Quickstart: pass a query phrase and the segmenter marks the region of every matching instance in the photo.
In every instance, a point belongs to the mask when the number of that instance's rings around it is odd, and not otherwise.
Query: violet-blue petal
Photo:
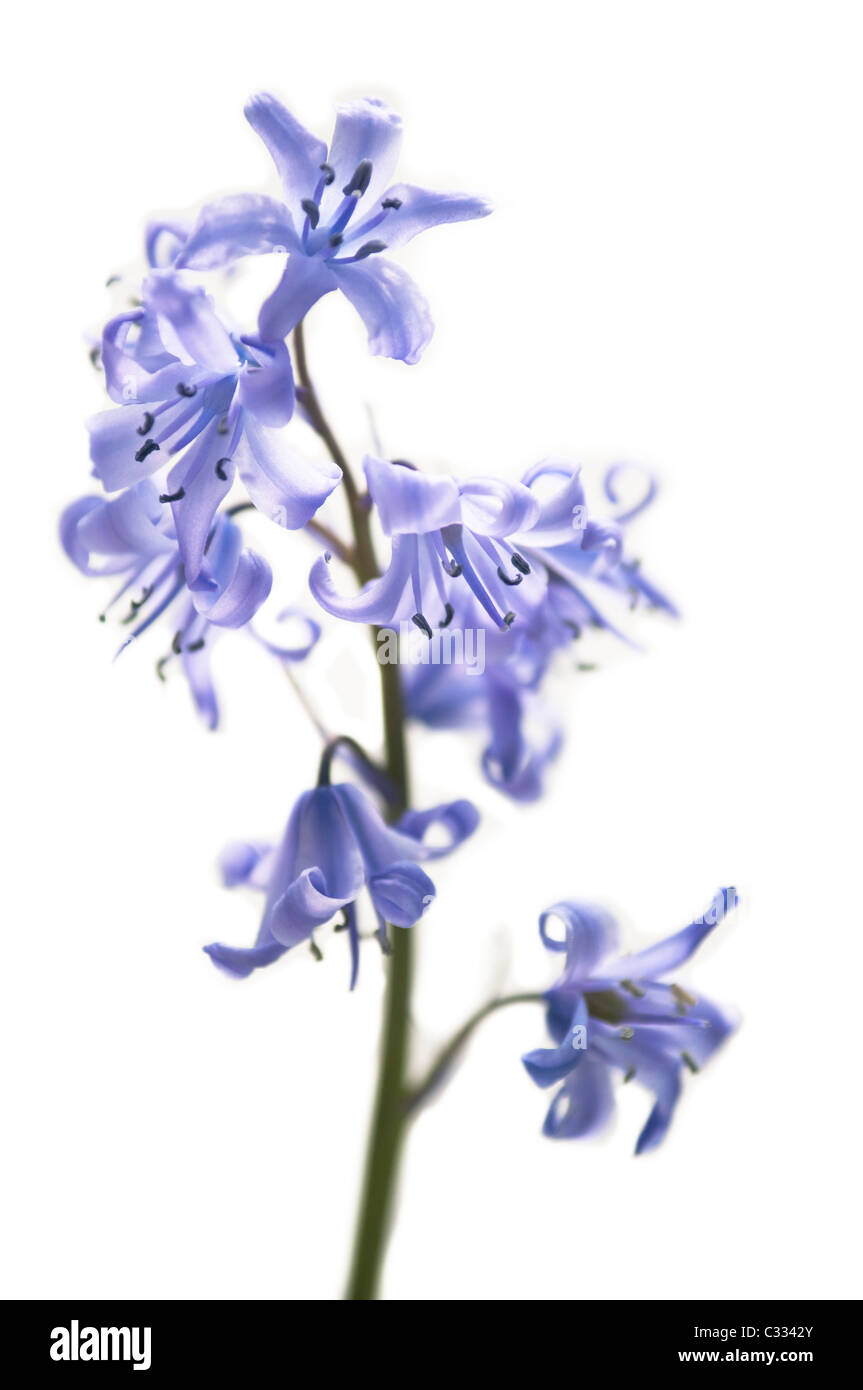
[[[543,1134],[551,1138],[571,1139],[585,1137],[600,1130],[614,1111],[614,1097],[608,1065],[598,1058],[588,1053],[581,1065],[567,1076],[554,1098],[544,1121]]]
[[[338,799],[358,845],[369,874],[381,873],[394,863],[419,860],[428,857],[427,852],[419,841],[396,828],[386,825],[374,804],[365,792],[349,783],[343,783],[332,789]]]
[[[266,888],[272,868],[273,846],[267,843],[242,841],[228,844],[218,858],[218,866],[224,887],[231,888],[238,886],[249,886],[261,889]]]
[[[393,539],[390,565],[383,575],[367,584],[354,596],[343,596],[336,588],[331,575],[329,554],[322,556],[314,563],[309,576],[309,587],[315,599],[326,612],[348,620],[380,625],[392,623],[405,589],[409,582],[416,553],[416,538],[409,536],[397,536]]]
[[[522,1061],[532,1080],[538,1085],[545,1088],[559,1081],[577,1067],[586,1057],[590,1039],[590,1027],[587,1006],[583,997],[578,995],[570,1026],[563,1040],[557,1047],[535,1049],[522,1057]]]
[[[473,834],[479,823],[479,812],[471,801],[460,799],[455,801],[436,806],[424,811],[409,810],[403,814],[397,823],[397,830],[420,842],[426,858],[435,859],[449,854]],[[426,836],[430,830],[442,831],[446,836],[445,844],[426,844]]]
[[[512,484],[493,477],[467,479],[459,485],[463,523],[476,534],[501,538],[528,530],[539,512],[539,502],[523,484]]]
[[[719,890],[704,915],[673,935],[640,952],[625,956],[608,966],[603,966],[603,976],[612,979],[650,980],[663,976],[688,960],[705,938],[737,904],[737,893],[732,887]]]
[[[246,978],[256,969],[273,963],[282,956],[287,948],[270,938],[261,944],[248,948],[233,948],[216,942],[203,948],[215,965],[231,976],[237,978]]]
[[[401,182],[386,189],[385,201],[398,200],[402,206],[390,210],[379,231],[389,249],[404,245],[416,235],[435,226],[485,217],[493,210],[491,203],[482,198],[459,193],[442,193]]]
[[[417,922],[434,899],[436,891],[434,884],[427,874],[415,863],[404,862],[390,864],[386,869],[372,876],[367,884],[375,908],[388,923],[405,929]]]
[[[260,366],[248,367],[241,373],[238,381],[237,398],[242,407],[252,413],[261,424],[268,427],[280,427],[286,425],[292,417],[295,404],[294,380],[290,354],[283,342],[259,347]],[[258,346],[255,339],[244,339],[246,343],[254,349]]]
[[[265,144],[274,162],[289,205],[298,210],[301,199],[311,196],[320,177],[320,166],[327,158],[327,145],[307,130],[276,97],[266,92],[260,92],[251,97],[245,107],[246,119]]]
[[[168,476],[168,487],[171,495],[183,490],[183,496],[170,504],[187,581],[191,587],[196,583],[203,567],[205,551],[212,523],[221,502],[232,486],[234,475],[234,464],[225,452],[225,438],[218,431],[218,421],[213,419],[175,465]]]
[[[413,280],[399,265],[376,254],[353,265],[334,265],[332,271],[340,288],[357,310],[367,329],[370,353],[414,364],[419,361],[433,334],[434,327],[428,304]]]
[[[593,973],[599,964],[617,946],[618,930],[615,920],[604,908],[588,902],[560,901],[541,914],[539,921],[540,935],[544,945],[551,951],[567,953],[567,968],[571,978],[585,979]],[[563,938],[553,934],[549,924],[556,918],[564,927]]]
[[[300,243],[289,211],[285,204],[268,196],[256,194],[238,194],[227,196],[204,206],[184,245],[175,260],[175,267],[197,270],[218,269],[244,256],[296,250]]]
[[[332,462],[311,460],[300,454],[287,442],[282,431],[269,428],[249,414],[244,414],[242,434],[234,451],[234,456],[241,479],[251,500],[258,509],[278,524],[288,529],[298,529],[306,525],[341,481],[341,470]]]
[[[227,331],[216,314],[212,299],[203,288],[176,271],[152,271],[144,281],[143,296],[148,309],[167,321],[190,360],[210,372],[228,374],[236,372],[239,366],[237,352]]]
[[[392,536],[403,533],[420,534],[438,529],[449,524],[456,524],[462,519],[458,485],[451,476],[429,474],[368,455],[363,465],[369,488],[385,534]]]
[[[320,298],[338,287],[338,281],[334,271],[320,258],[308,256],[299,251],[292,251],[278,284],[264,303],[259,314],[258,325],[261,336],[268,341],[280,340],[286,337]]]
[[[341,200],[343,187],[348,183],[361,161],[368,160],[372,166],[368,188],[360,201],[363,208],[377,204],[386,189],[397,163],[401,141],[401,120],[398,114],[384,102],[375,98],[365,98],[338,106],[333,136],[326,159],[336,176],[326,191],[322,206],[333,207]]]

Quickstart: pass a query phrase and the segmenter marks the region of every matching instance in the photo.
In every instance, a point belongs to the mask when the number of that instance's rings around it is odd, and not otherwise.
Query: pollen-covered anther
[[[155,422],[155,417],[151,412],[147,411],[141,424],[137,429],[137,434],[142,437],[146,437],[150,432]]]
[[[621,979],[620,984],[622,988],[635,998],[643,998],[645,995],[645,991],[630,979]]]
[[[230,457],[223,457],[218,460],[215,466],[215,471],[220,480],[227,481],[227,475],[225,471],[225,466],[230,465],[232,461]]]
[[[696,998],[690,993],[677,984],[671,984],[671,992],[678,1005],[678,1009],[682,1012],[687,1008],[691,1008],[695,1006],[697,1002]]]
[[[309,949],[314,959],[318,962],[322,961],[324,959],[322,951],[312,936],[309,940]]]
[[[622,1040],[629,1041],[634,1037],[634,1029],[628,1026],[625,1026],[620,1029],[619,1036]]]
[[[691,1072],[695,1074],[699,1072],[700,1069],[696,1061],[688,1051],[682,1051],[680,1055],[682,1060]]]
[[[329,242],[329,246],[334,249],[338,248],[342,243],[344,239],[342,234],[336,233],[330,236],[328,240]]]
[[[432,628],[422,613],[417,613],[412,616],[412,621],[424,634],[430,640],[433,635]]]
[[[181,500],[185,497],[185,488],[181,486],[175,493],[164,493],[159,495],[159,502],[163,504],[175,502]]]
[[[359,198],[368,190],[373,168],[372,161],[363,158],[357,166],[349,182],[344,186],[343,191],[344,196],[349,197],[354,196]]]
[[[185,647],[186,652],[191,653],[199,651],[203,649],[205,645],[205,640],[202,637],[194,642],[187,644],[186,649]]]
[[[516,616],[514,612],[510,611],[504,614],[503,620],[504,626],[508,631],[516,620]]]
[[[185,398],[190,399],[194,397],[197,393],[197,386],[179,382],[176,388],[178,395]]]
[[[154,439],[150,438],[135,452],[135,461],[139,463],[144,462],[148,456],[154,452],[159,450],[160,446]]]
[[[398,210],[402,205],[402,200],[396,197],[388,197],[383,200],[381,205],[384,210]]]
[[[636,1075],[636,1067],[630,1066],[623,1077],[623,1083],[626,1084],[630,1082]]]
[[[172,652],[176,655],[180,655],[182,650],[182,640],[183,636],[182,631],[178,630],[174,634],[171,645]]]
[[[451,622],[454,615],[454,609],[451,603],[447,602],[445,605],[445,610],[444,617],[438,625],[440,629],[447,628]]]
[[[531,573],[531,568],[528,562],[517,552],[513,552],[511,556],[511,561],[515,569],[522,575],[527,575]]]
[[[217,423],[216,431],[219,435],[223,436],[228,433],[229,425],[228,419],[226,416],[222,416]]]
[[[316,229],[318,225],[320,214],[317,203],[312,199],[307,198],[301,201],[301,207],[308,217],[312,229]]]

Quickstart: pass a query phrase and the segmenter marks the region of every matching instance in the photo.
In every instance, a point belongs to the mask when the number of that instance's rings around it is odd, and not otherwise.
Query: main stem
[[[350,1300],[374,1300],[377,1294],[393,1206],[395,1187],[406,1119],[406,1084],[410,1003],[413,974],[413,943],[411,930],[392,929],[392,947],[387,975],[379,1069],[351,1267],[345,1297]],[[303,323],[293,333],[297,371],[308,415],[341,472],[354,536],[353,567],[358,580],[364,584],[378,574],[369,525],[369,516],[346,458],[324,414],[308,368]],[[409,785],[402,696],[398,664],[384,663],[380,664],[386,769],[397,793],[392,815],[397,817],[408,805]]]

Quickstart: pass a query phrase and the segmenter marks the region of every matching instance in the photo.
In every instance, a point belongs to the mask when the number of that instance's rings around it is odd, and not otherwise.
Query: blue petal
[[[177,217],[154,220],[148,223],[145,234],[145,251],[148,263],[154,269],[170,266],[189,235],[192,225],[191,219]]]
[[[86,422],[90,437],[90,455],[95,476],[100,480],[107,491],[114,492],[127,487],[159,469],[165,463],[165,454],[158,449],[143,450],[145,442],[139,431],[146,418],[143,406],[136,404],[129,404],[98,413]],[[135,458],[141,452],[142,458]]]
[[[101,506],[89,509],[79,520],[76,530],[75,544],[90,555],[125,557],[126,563],[135,558],[147,559],[169,554],[176,549],[176,542],[164,532],[165,514],[155,488],[149,480],[144,480],[116,496],[103,501]]]
[[[230,888],[241,885],[262,889],[266,887],[272,870],[273,846],[259,842],[235,842],[226,846],[219,857],[218,864],[224,886]]]
[[[462,519],[468,529],[479,535],[502,538],[524,531],[531,526],[539,511],[539,504],[527,488],[520,484],[511,484],[492,477],[469,479],[459,484],[459,492],[462,504]]]
[[[343,811],[341,801],[334,788],[324,787],[303,794],[294,807],[275,864],[262,925],[287,947],[307,938],[316,926],[328,920],[346,903],[355,899],[366,879],[362,854]]]
[[[424,913],[434,899],[436,890],[434,884],[427,874],[416,864],[406,862],[391,864],[386,870],[371,877],[368,886],[374,906],[387,923],[404,928],[412,926]]]
[[[239,628],[251,619],[268,596],[272,586],[272,572],[267,562],[253,551],[242,548],[242,535],[237,527],[227,521],[218,528],[207,553],[206,577],[215,587],[192,592],[193,602],[198,612],[210,622],[222,627]]]
[[[401,207],[390,210],[381,226],[380,235],[389,248],[401,246],[418,234],[434,226],[485,217],[494,209],[486,199],[459,193],[442,193],[403,183],[386,189],[385,200],[395,199],[401,201]]]
[[[330,556],[325,554],[315,562],[309,576],[309,587],[316,600],[324,610],[332,615],[353,621],[387,626],[394,621],[400,601],[409,582],[416,553],[416,539],[408,536],[396,536],[393,541],[391,562],[384,574],[368,584],[354,597],[344,597],[336,589],[329,570]]]
[[[295,451],[286,441],[282,432],[263,425],[252,415],[244,414],[242,435],[234,451],[240,477],[251,500],[258,509],[278,524],[288,529],[298,529],[306,525],[341,481],[341,472],[334,463],[309,460]]]
[[[602,1060],[592,1055],[587,1055],[582,1065],[568,1075],[553,1100],[545,1119],[542,1132],[546,1137],[571,1139],[584,1137],[599,1130],[607,1121],[614,1109],[614,1099],[608,1067]]]
[[[261,336],[268,341],[276,341],[286,337],[320,298],[338,287],[338,282],[334,273],[324,261],[317,257],[310,257],[297,250],[291,252],[279,283],[264,303],[259,314],[258,325]]]
[[[338,799],[358,845],[369,875],[385,873],[393,864],[423,859],[429,856],[420,842],[396,828],[386,825],[370,798],[357,787],[344,782],[331,790]]]
[[[339,105],[329,153],[325,157],[336,175],[322,199],[322,215],[328,218],[328,211],[341,200],[343,189],[362,160],[369,160],[373,166],[367,191],[360,200],[361,208],[370,208],[378,203],[391,178],[398,160],[401,140],[401,120],[397,113],[382,101],[373,97]]]
[[[364,467],[370,494],[376,506],[384,532],[389,536],[404,533],[422,534],[461,521],[461,510],[458,485],[452,477],[428,474],[371,456],[365,456]]]
[[[555,478],[559,485],[551,492],[538,490],[533,491],[539,503],[537,516],[520,539],[524,544],[536,547],[556,546],[580,539],[587,521],[584,489],[580,477],[580,468],[558,459],[550,458],[543,460],[528,471],[521,481],[531,490],[539,479]]]
[[[545,946],[555,952],[566,951],[567,981],[579,979],[585,980],[592,975],[598,965],[617,944],[618,930],[615,920],[604,908],[586,902],[560,901],[542,914],[539,919],[540,936]],[[550,934],[548,924],[553,917],[564,923],[565,935],[563,940]]]
[[[586,1057],[591,1038],[591,1027],[586,1003],[580,994],[576,1000],[571,1024],[562,1042],[557,1047],[536,1049],[522,1057],[522,1062],[534,1082],[544,1088],[554,1084],[575,1069]]]
[[[173,271],[154,271],[145,279],[142,293],[147,308],[167,321],[189,358],[207,371],[219,374],[234,374],[239,368],[238,356],[229,334],[217,317],[212,300],[202,287]]]
[[[327,158],[326,144],[305,129],[278,99],[265,91],[254,95],[245,106],[245,115],[250,124],[265,144],[273,160],[290,206],[298,209],[302,198],[311,197],[320,178],[320,166]]]
[[[175,262],[177,268],[204,270],[220,268],[245,255],[292,251],[300,245],[288,207],[271,197],[254,194],[242,194],[225,197],[203,207],[196,222]]]
[[[203,568],[205,551],[213,519],[221,502],[231,488],[234,475],[234,465],[227,453],[226,438],[219,433],[218,421],[213,419],[168,475],[168,486],[172,494],[183,488],[184,496],[171,504],[180,550],[188,584],[194,585]]]
[[[256,969],[273,963],[283,955],[286,948],[274,940],[251,948],[234,948],[217,943],[205,946],[204,950],[215,964],[232,977],[239,978],[246,978]]]
[[[295,400],[294,380],[290,354],[284,343],[268,345],[247,337],[244,342],[256,351],[260,359],[260,366],[248,366],[240,375],[237,391],[238,400],[245,409],[251,412],[260,423],[269,427],[285,426],[293,415]]]
[[[410,810],[404,813],[397,823],[397,829],[420,842],[426,858],[435,859],[450,853],[474,833],[479,823],[479,811],[469,800],[461,799],[422,811]],[[444,830],[448,841],[442,845],[425,845],[425,836],[431,828]]]
[[[611,466],[606,472],[604,479],[604,488],[606,495],[611,502],[616,504],[619,500],[617,485],[620,475],[626,472],[635,473],[643,482],[642,496],[614,517],[614,521],[620,525],[627,523],[650,505],[656,497],[658,490],[658,482],[654,474],[639,465],[624,463],[618,463]]]
[[[611,966],[603,968],[603,975],[611,979],[631,978],[635,980],[655,979],[673,970],[690,958],[702,941],[737,904],[737,891],[731,887],[719,890],[705,914],[675,934],[642,951],[622,958]]]
[[[428,306],[420,291],[406,271],[394,263],[377,255],[352,265],[332,266],[340,287],[360,315],[369,334],[369,348],[372,354],[386,356],[412,364],[417,362],[431,339],[434,327]]]

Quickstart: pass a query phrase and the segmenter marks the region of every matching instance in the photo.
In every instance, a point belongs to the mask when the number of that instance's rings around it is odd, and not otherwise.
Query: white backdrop
[[[408,1300],[852,1296],[859,1145],[857,818],[861,311],[861,9],[836,3],[393,3],[150,3],[144,11],[91,2],[18,11],[1,91],[6,135],[3,304],[5,841],[3,982],[3,1293],[20,1296],[338,1298],[348,1248],[372,1081],[382,970],[367,949],[358,991],[348,996],[343,939],[327,940],[324,965],[299,954],[241,984],[223,978],[199,950],[204,941],[251,941],[258,903],[220,889],[212,861],[228,838],[277,835],[294,796],[313,778],[317,743],[282,674],[240,637],[218,651],[225,728],[213,737],[195,722],[183,686],[154,680],[158,642],[111,665],[116,635],[95,622],[105,592],[64,563],[53,535],[59,508],[88,487],[84,417],[102,403],[82,338],[110,312],[105,276],[134,262],[146,216],[270,181],[267,156],[241,116],[247,94],[268,87],[325,136],[336,99],[378,93],[405,115],[404,178],[489,195],[493,218],[422,237],[403,256],[433,305],[437,334],[419,367],[371,360],[350,307],[325,301],[309,329],[320,387],[355,458],[368,446],[366,402],[392,455],[513,477],[549,452],[581,459],[594,486],[613,459],[641,460],[661,473],[664,494],[633,535],[647,572],[679,600],[685,621],[639,618],[644,655],[595,638],[597,672],[563,683],[571,734],[543,803],[516,809],[484,784],[455,736],[414,738],[416,802],[472,795],[484,813],[479,839],[437,871],[438,901],[422,926],[416,1036],[426,1054],[498,984],[541,986],[553,977],[535,929],[538,911],[564,894],[613,906],[635,946],[686,923],[723,883],[737,883],[744,905],[703,950],[685,978],[741,1013],[742,1031],[688,1089],[666,1146],[637,1161],[630,1156],[649,1098],[628,1086],[613,1131],[600,1142],[555,1145],[538,1134],[548,1098],[528,1082],[518,1056],[545,1036],[537,1009],[516,1009],[489,1021],[443,1099],[420,1120],[410,1140],[384,1294]],[[302,674],[334,723],[377,734],[365,652],[331,640]],[[300,578],[315,550],[280,531],[268,539]]]

